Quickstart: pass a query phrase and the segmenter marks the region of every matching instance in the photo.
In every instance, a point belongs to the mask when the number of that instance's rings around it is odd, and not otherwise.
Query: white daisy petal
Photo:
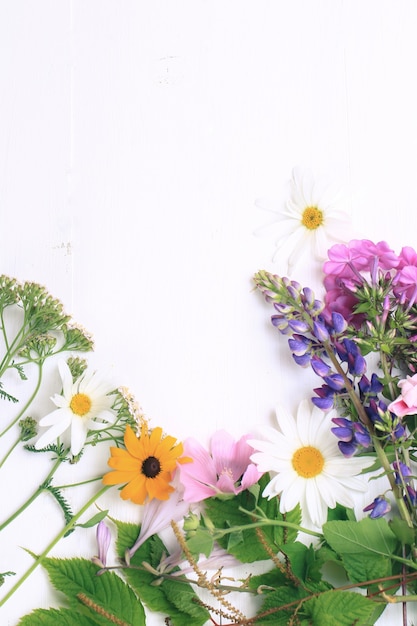
[[[71,454],[75,456],[80,453],[84,445],[87,435],[87,426],[84,419],[77,416],[73,418],[71,425]]]
[[[62,394],[56,394],[51,398],[58,408],[42,418],[39,422],[40,426],[51,426],[48,430],[39,437],[36,447],[43,447],[53,442],[70,429],[71,441],[71,451],[72,455],[78,455],[84,445],[89,430],[102,430],[115,422],[117,418],[117,412],[111,408],[114,400],[111,396],[107,395],[115,387],[99,377],[97,373],[86,370],[77,381],[73,382],[72,374],[66,362],[62,361],[58,365],[63,388]]]
[[[38,439],[35,444],[35,449],[41,449],[56,441],[56,439],[62,435],[67,429],[71,425],[70,419],[66,420],[61,420],[52,426],[44,433]]]
[[[273,256],[273,261],[277,258],[280,252],[287,254],[291,249],[288,260],[288,270],[289,274],[306,248],[310,248],[314,255],[320,260],[326,257],[327,249],[334,243],[351,239],[350,217],[337,206],[341,206],[340,194],[329,188],[325,188],[316,181],[310,171],[295,167],[292,173],[289,196],[287,201],[281,209],[275,211],[280,235],[275,244],[275,252]],[[267,205],[262,205],[264,209]]]
[[[328,508],[334,508],[338,502],[343,506],[352,507],[352,493],[366,490],[366,484],[358,474],[373,463],[373,457],[355,457],[347,459],[341,453],[337,445],[337,440],[331,432],[333,412],[325,413],[305,400],[299,405],[296,419],[286,410],[279,406],[277,420],[282,432],[271,433],[271,428],[264,429],[264,439],[249,441],[256,451],[250,458],[261,471],[275,473],[264,490],[263,496],[270,498],[280,495],[280,512],[289,512],[299,503],[302,510],[304,527],[320,528],[327,519]],[[275,445],[278,439],[281,445]]]

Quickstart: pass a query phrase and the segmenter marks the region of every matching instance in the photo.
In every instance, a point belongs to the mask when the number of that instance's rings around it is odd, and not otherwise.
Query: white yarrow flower
[[[111,408],[114,398],[109,394],[114,388],[111,384],[100,379],[96,372],[87,370],[74,382],[69,368],[66,362],[62,361],[58,365],[63,387],[62,395],[56,393],[51,399],[58,408],[42,418],[39,422],[39,426],[49,426],[48,430],[42,434],[35,444],[36,449],[40,449],[49,445],[68,430],[70,430],[71,454],[75,456],[80,453],[84,445],[89,431],[101,430],[116,421],[117,413]]]
[[[263,205],[262,201],[257,202],[259,207],[272,211],[276,216],[273,222],[258,231],[275,226],[278,231],[278,238],[275,243],[274,261],[280,252],[289,254],[287,261],[287,270],[289,275],[302,254],[309,248],[317,259],[322,260],[326,258],[328,249],[336,242],[348,241],[350,237],[350,218],[347,213],[336,208],[337,198],[335,193],[319,184],[314,179],[310,171],[294,168],[292,172],[292,178],[290,182],[290,196],[283,209],[273,210]]]
[[[262,429],[266,440],[248,440],[256,451],[251,458],[261,472],[270,472],[273,477],[264,490],[262,495],[270,499],[280,495],[280,512],[284,513],[292,511],[299,503],[302,511],[304,527],[321,527],[327,520],[328,508],[334,508],[338,503],[348,508],[354,508],[354,493],[367,491],[367,486],[357,475],[364,469],[373,463],[372,457],[344,457],[338,448],[337,439],[331,431],[333,412],[324,413],[316,407],[311,408],[306,399],[299,406],[296,419],[283,407],[277,408],[277,420],[280,431],[269,426]]]

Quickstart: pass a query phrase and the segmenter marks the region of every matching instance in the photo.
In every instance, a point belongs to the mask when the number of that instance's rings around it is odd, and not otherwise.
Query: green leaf
[[[282,586],[275,591],[265,594],[265,598],[261,607],[257,613],[256,624],[269,624],[272,626],[287,626],[296,609],[300,606],[300,602],[306,594],[301,589],[287,586]],[[288,607],[286,609],[280,607]],[[321,626],[324,626],[324,621]]]
[[[77,526],[84,528],[88,528],[93,527],[96,525],[106,517],[109,511],[107,510],[103,510],[94,515],[91,519],[86,522],[82,524],[77,524]]]
[[[209,612],[198,603],[198,597],[189,584],[176,579],[165,579],[159,578],[151,572],[143,568],[142,564],[144,561],[156,569],[167,551],[163,543],[158,536],[154,535],[147,540],[136,552],[131,559],[131,565],[138,569],[128,568],[124,570],[124,575],[131,586],[144,603],[153,611],[159,612],[169,617],[171,622],[175,626],[203,626],[209,619]],[[118,536],[116,544],[119,557],[124,558],[126,550],[132,546],[137,538],[140,528],[136,525],[115,521],[118,531]]]
[[[255,518],[239,509],[241,508],[259,515],[259,511],[263,512],[265,518],[274,521],[289,522],[299,525],[301,518],[299,507],[283,516],[279,511],[279,502],[276,497],[270,500],[261,497],[256,503],[255,497],[251,491],[246,490],[229,500],[222,500],[214,497],[205,501],[205,514],[217,529],[237,528],[231,533],[235,535],[231,539],[229,534],[218,540],[219,544],[243,563],[248,563],[266,559],[270,556],[259,538],[258,533],[260,532],[267,546],[276,554],[281,547],[296,540],[297,530],[282,526],[272,525],[262,525],[257,533],[255,529],[241,530],[239,527],[253,523]],[[259,483],[262,491],[269,480],[268,476],[263,476]],[[235,542],[236,533],[241,533],[241,541]]]
[[[69,609],[63,609],[59,610],[55,609],[38,609],[20,619],[17,626],[96,626],[97,623],[88,617],[75,612]]]
[[[142,605],[132,590],[123,581],[119,576],[113,573],[105,572],[97,577],[99,568],[89,561],[84,559],[62,559],[48,558],[43,561],[43,565],[47,571],[54,587],[66,595],[73,610],[88,616],[98,624],[107,626],[117,618],[123,623],[141,626],[145,624],[145,613]]]
[[[373,520],[368,517],[358,522],[344,521],[334,521],[328,522],[323,525],[323,533],[326,540],[333,549],[340,555],[360,553],[364,552],[391,557],[395,553],[398,546],[398,542],[393,534],[390,530],[386,520],[381,518]]]
[[[305,602],[303,606],[303,614],[307,613],[310,618],[309,623],[315,626],[320,626],[334,624],[338,626],[371,626],[377,620],[384,610],[385,605],[378,604],[367,598],[357,593],[345,591],[336,591],[325,592]]]
[[[406,522],[397,517],[396,517],[389,521],[389,527],[394,534],[401,543],[403,545],[412,545],[415,540],[414,533],[414,529],[410,528]]]
[[[323,527],[323,532],[326,540],[333,550],[340,555],[350,581],[354,583],[364,583],[371,580],[388,577],[392,574],[392,557],[396,552],[399,545],[397,540],[391,531],[385,519],[375,519],[365,518],[359,522],[342,521],[328,522]]]

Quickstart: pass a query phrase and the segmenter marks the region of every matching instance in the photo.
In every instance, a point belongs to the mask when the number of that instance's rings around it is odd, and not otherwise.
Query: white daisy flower
[[[262,230],[275,224],[279,235],[275,243],[275,252],[272,260],[274,261],[280,252],[289,253],[287,270],[289,275],[300,257],[307,248],[311,249],[316,258],[322,260],[326,258],[328,249],[335,242],[346,241],[350,240],[350,217],[346,212],[336,209],[337,195],[328,188],[324,188],[315,181],[310,171],[294,168],[292,172],[292,178],[290,182],[290,196],[282,210],[275,210],[269,209],[259,200],[257,205],[273,212],[276,216],[272,224],[266,225]]]
[[[116,421],[117,414],[111,407],[115,398],[108,395],[114,388],[110,384],[99,379],[96,372],[87,370],[74,382],[69,368],[66,362],[62,361],[58,365],[59,372],[62,380],[63,390],[62,395],[55,394],[51,399],[58,408],[42,418],[39,422],[39,426],[49,426],[50,428],[40,436],[35,445],[36,449],[40,449],[52,443],[66,431],[70,428],[71,454],[75,456],[80,453],[85,443],[89,431],[96,430],[101,430]]]
[[[332,425],[332,412],[326,414],[316,407],[311,408],[306,399],[299,406],[296,419],[283,407],[277,408],[277,420],[280,431],[268,426],[264,430],[265,440],[251,440],[247,442],[258,451],[250,457],[261,472],[270,472],[273,477],[264,490],[262,495],[270,499],[280,495],[280,512],[284,513],[292,511],[299,502],[301,507],[304,526],[320,528],[327,520],[328,508],[334,508],[337,503],[353,509],[355,492],[366,492],[367,486],[357,475],[365,468],[373,463],[372,457],[357,457],[347,458],[342,455],[337,444],[337,439],[330,430]]]

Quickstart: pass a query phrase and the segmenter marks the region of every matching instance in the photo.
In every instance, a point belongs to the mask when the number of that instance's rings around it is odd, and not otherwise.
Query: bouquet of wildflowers
[[[22,626],[146,625],[155,613],[168,626],[238,625],[367,626],[375,624],[389,605],[400,605],[405,626],[408,607],[417,600],[417,473],[417,252],[407,246],[396,254],[387,243],[356,239],[330,246],[323,267],[323,288],[320,297],[291,278],[260,270],[254,277],[255,286],[271,308],[271,333],[284,336],[296,364],[317,376],[317,386],[301,395],[295,416],[283,402],[276,410],[276,424],[259,428],[258,434],[244,433],[236,442],[225,429],[213,433],[208,448],[191,436],[181,443],[158,426],[153,428],[130,392],[104,383],[74,354],[58,365],[63,388],[52,399],[57,409],[30,423],[32,429],[17,439],[31,452],[50,454],[53,468],[33,497],[46,492],[58,501],[65,516],[62,530],[40,555],[33,554],[34,565],[13,584],[14,572],[4,570],[1,580],[6,588],[1,607],[40,564],[62,599],[60,608],[37,609],[19,621]],[[78,486],[55,487],[51,479],[63,462],[82,463],[84,448],[109,445],[108,467],[92,479],[100,485],[77,514],[68,509],[64,490]],[[60,317],[20,342],[6,338],[7,366],[15,368],[23,378],[25,359],[41,364],[56,342],[39,338],[63,334],[61,352],[91,349],[85,340],[68,344],[68,318]],[[316,237],[334,217],[303,192],[289,206],[289,217],[296,226],[291,235]],[[98,546],[84,558],[56,559],[50,553],[58,541],[73,532],[94,532]],[[108,490],[117,488],[121,498],[137,504],[139,524],[116,519],[108,509],[91,514],[90,507]],[[4,307],[23,306],[29,331],[34,325],[23,299],[11,299],[4,278],[0,295]],[[3,529],[31,504],[32,498],[0,525]],[[15,428],[29,405],[9,425]]]

